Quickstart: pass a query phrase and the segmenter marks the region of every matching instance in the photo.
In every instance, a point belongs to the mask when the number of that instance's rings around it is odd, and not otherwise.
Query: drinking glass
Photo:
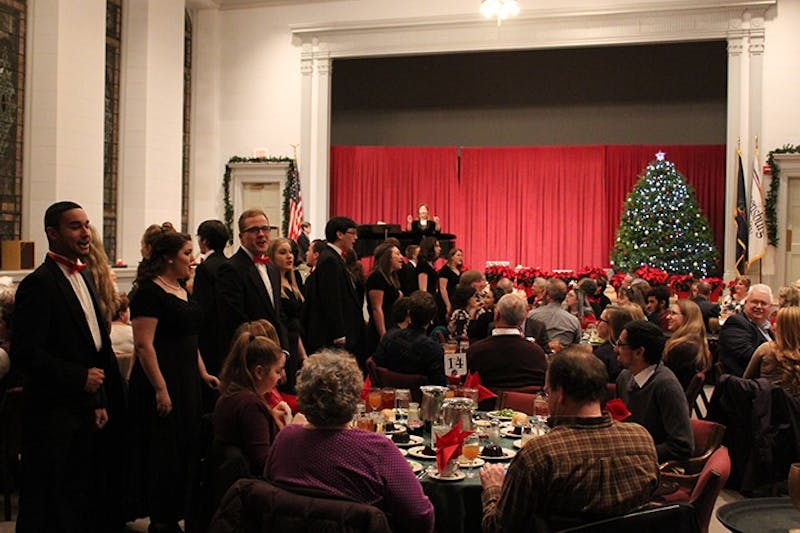
[[[370,406],[372,411],[376,411],[381,407],[382,403],[382,393],[381,389],[370,389],[368,396],[368,402]]]
[[[462,455],[470,461],[467,476],[469,479],[474,477],[473,467],[475,458],[479,455],[479,437],[474,432],[464,440],[462,447]]]
[[[367,415],[361,415],[356,418],[356,428],[366,431],[375,432],[375,420],[371,416]]]
[[[538,393],[534,401],[534,412],[536,416],[549,417],[549,410],[548,397],[546,393],[542,391],[543,392]]]
[[[406,409],[409,407],[410,399],[410,389],[395,389],[394,404],[395,409]]]
[[[534,431],[532,425],[527,424],[522,427],[521,434],[521,443],[523,447],[524,445],[534,437]]]
[[[438,441],[438,438],[444,435],[451,429],[449,425],[442,419],[438,419],[432,426],[431,435],[431,447],[436,449],[436,445]]]
[[[395,401],[395,395],[396,393],[394,388],[383,388],[381,391],[382,398],[381,407],[383,409],[393,409]]]

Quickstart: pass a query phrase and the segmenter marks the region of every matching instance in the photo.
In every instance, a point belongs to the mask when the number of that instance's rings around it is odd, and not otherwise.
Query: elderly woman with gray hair
[[[298,374],[296,387],[300,409],[309,421],[306,425],[288,425],[275,437],[264,471],[264,478],[288,488],[305,488],[324,492],[336,497],[373,505],[397,519],[392,525],[403,530],[431,532],[434,525],[434,512],[431,504],[398,448],[381,434],[347,428],[355,412],[363,386],[362,374],[355,360],[346,352],[323,350],[308,358]]]

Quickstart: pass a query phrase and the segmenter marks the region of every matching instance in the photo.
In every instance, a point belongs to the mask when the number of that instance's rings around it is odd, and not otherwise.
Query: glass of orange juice
[[[381,408],[382,402],[382,390],[378,388],[374,388],[369,391],[367,400],[371,408],[371,411],[375,411]]]
[[[467,476],[469,479],[474,477],[473,467],[474,461],[479,454],[479,439],[477,434],[473,433],[465,439],[462,445],[462,455],[469,460],[469,466]]]

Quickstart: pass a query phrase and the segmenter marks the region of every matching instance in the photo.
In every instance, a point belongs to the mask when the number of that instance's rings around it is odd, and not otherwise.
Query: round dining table
[[[786,533],[790,531],[800,529],[800,512],[793,505],[789,497],[770,497],[768,498],[751,498],[722,505],[717,511],[717,519],[732,532],[741,533]]]

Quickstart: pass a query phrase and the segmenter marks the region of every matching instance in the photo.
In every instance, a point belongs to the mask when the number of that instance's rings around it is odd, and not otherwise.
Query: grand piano
[[[382,242],[390,237],[397,238],[401,244],[401,253],[405,253],[405,248],[409,245],[415,244],[418,245],[423,237],[421,233],[402,231],[400,224],[366,224],[358,226],[358,239],[355,245],[355,250],[360,258],[372,256],[376,247]],[[451,248],[455,247],[456,236],[452,234],[440,233],[436,235],[441,246],[441,255],[445,257]]]

